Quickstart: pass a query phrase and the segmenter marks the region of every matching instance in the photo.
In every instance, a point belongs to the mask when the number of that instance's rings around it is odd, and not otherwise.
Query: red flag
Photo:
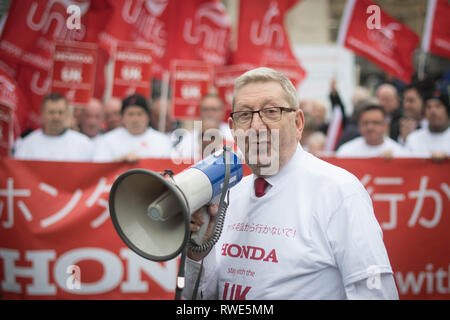
[[[27,102],[15,80],[0,66],[0,156],[7,156],[14,140],[26,129],[27,121]]]
[[[288,62],[296,66],[296,73],[300,75],[305,73],[291,49],[288,36],[284,26],[284,19],[285,15],[292,6],[298,2],[298,0],[263,0],[259,1],[247,0],[240,0],[239,29],[237,50],[233,53],[232,60],[233,64],[249,63],[256,65],[264,65],[269,62],[273,63],[282,62]],[[300,77],[297,82],[301,81]]]
[[[21,130],[26,130],[30,129],[33,130],[41,127],[42,123],[40,118],[41,104],[44,97],[50,92],[51,86],[51,80],[50,73],[39,69],[21,65],[18,70],[16,80],[19,86],[25,95],[27,102],[27,107],[25,111],[26,115],[26,127]]]
[[[169,31],[170,39],[170,60],[198,60],[203,61],[212,65],[224,65],[228,59],[231,28],[231,21],[227,13],[223,4],[217,0],[185,0],[181,1],[177,1],[175,11],[171,18],[172,18]]]
[[[288,60],[286,61],[268,61],[264,63],[265,66],[276,70],[284,74],[292,83],[296,88],[302,80],[306,77],[306,72],[300,65],[297,60]]]
[[[100,40],[100,46],[108,52],[110,56],[114,56],[114,49],[118,41],[136,42],[139,46],[147,48],[150,50],[153,58],[152,71],[157,77],[161,77],[163,71],[169,69],[169,62],[167,53],[169,40],[169,34],[168,30],[172,15],[177,9],[172,0],[155,0],[141,1],[119,0],[108,0],[112,6],[113,10],[109,20],[104,29],[99,36]]]
[[[338,43],[348,48],[358,54],[367,58],[377,65],[385,71],[395,76],[406,83],[410,82],[413,71],[413,53],[418,44],[418,36],[404,24],[385,13],[372,0],[348,0],[344,12],[341,22],[338,39]]]
[[[450,3],[446,0],[429,0],[422,43],[422,48],[423,50],[443,57],[450,58]]]
[[[223,101],[226,109],[225,115],[223,121],[226,122],[231,112],[234,87],[234,83],[237,77],[246,72],[254,68],[254,66],[249,64],[242,64],[240,65],[232,65],[216,67],[214,75],[214,83],[219,95]]]
[[[54,41],[77,41],[96,42],[100,27],[102,29],[110,12],[101,1],[78,0],[55,0],[51,1],[43,0],[28,1],[24,0],[12,1],[4,28],[0,45],[0,52],[10,57],[13,61],[49,71],[52,65],[52,53]],[[72,16],[67,13],[67,8],[72,5],[78,9],[79,21],[75,19],[73,25],[70,24]]]

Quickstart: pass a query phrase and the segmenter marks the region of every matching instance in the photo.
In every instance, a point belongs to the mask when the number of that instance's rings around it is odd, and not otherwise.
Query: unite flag
[[[446,58],[450,58],[450,3],[446,0],[429,0],[422,43],[422,48],[425,52],[429,52]]]
[[[404,24],[390,16],[371,0],[348,0],[342,18],[337,42],[356,53],[368,59],[377,65],[386,72],[395,76],[406,83],[410,82],[414,71],[413,64],[413,53],[419,42],[418,36]]]

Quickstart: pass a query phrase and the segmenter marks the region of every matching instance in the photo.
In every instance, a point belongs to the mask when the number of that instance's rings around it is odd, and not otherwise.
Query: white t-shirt
[[[93,159],[96,162],[107,162],[114,161],[122,157],[131,152],[135,152],[140,158],[169,158],[171,155],[172,144],[170,139],[164,134],[149,127],[143,134],[137,135],[133,135],[123,127],[119,127],[104,134],[97,144]]]
[[[336,153],[336,157],[362,158],[379,157],[384,152],[391,150],[394,157],[401,157],[406,155],[406,154],[402,146],[389,137],[384,137],[384,140],[382,144],[376,146],[368,145],[365,140],[363,136],[357,137],[347,142],[340,146]]]
[[[94,146],[93,142],[85,135],[70,129],[67,129],[63,134],[56,136],[45,135],[42,129],[37,129],[24,138],[18,143],[16,145],[16,149],[13,156],[18,159],[29,160],[60,161],[91,161],[93,156]]]
[[[204,260],[204,274],[200,286],[203,299],[345,299],[352,295],[353,285],[376,274],[387,274],[390,279],[390,297],[398,297],[393,280],[391,267],[382,238],[382,231],[375,217],[370,197],[356,177],[344,170],[323,161],[302,150],[299,146],[294,156],[279,173],[266,179],[271,187],[262,198],[254,196],[254,175],[247,176],[230,191],[230,203],[226,216],[223,231],[219,241]],[[187,282],[192,283],[191,267],[192,261],[188,259],[186,274]]]
[[[415,131],[410,134],[406,139],[405,148],[409,154],[413,157],[430,157],[433,152],[446,152],[447,155],[450,156],[450,127],[441,133],[434,133],[430,132],[427,128],[423,128]]]

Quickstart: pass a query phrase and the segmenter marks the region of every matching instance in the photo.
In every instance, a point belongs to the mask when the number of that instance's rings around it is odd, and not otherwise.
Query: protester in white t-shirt
[[[374,104],[370,104],[362,108],[359,114],[358,121],[359,130],[362,136],[353,139],[340,146],[336,153],[337,157],[365,158],[376,157],[383,157],[387,158],[404,156],[405,154],[402,146],[386,135],[388,128],[388,124],[386,120],[386,114],[384,109],[380,106]]]
[[[425,115],[428,121],[428,127],[417,130],[411,133],[407,138],[405,146],[412,157],[423,157],[428,158],[430,157],[436,160],[441,160],[450,156],[450,111],[449,98],[446,93],[437,91],[425,99]]]
[[[104,112],[102,103],[97,99],[91,98],[89,102],[86,106],[82,107],[81,112],[79,126],[81,134],[82,133],[89,137],[94,143],[98,142],[101,138],[103,134],[102,129],[104,118]]]
[[[69,124],[71,117],[70,107],[65,97],[58,93],[51,93],[43,99],[41,113],[43,127],[34,131],[17,143],[15,148],[14,157],[18,159],[31,160],[58,161],[91,161],[93,153],[93,144],[88,137],[69,128]]]
[[[419,86],[413,84],[409,84],[405,89],[403,95],[403,116],[400,120],[399,124],[400,134],[398,138],[398,142],[404,145],[406,140],[407,136],[416,130],[422,128],[426,128],[428,125],[428,121],[425,117],[423,97]]]
[[[233,138],[228,124],[222,123],[225,116],[225,107],[222,100],[217,94],[209,93],[201,98],[199,105],[200,120],[195,122],[193,130],[189,132],[183,131],[182,140],[173,149],[174,157],[186,159],[201,159],[205,156],[209,156],[203,152],[208,145],[211,145],[211,140],[216,138],[227,144],[232,145]],[[177,132],[172,135],[172,140],[178,140]],[[220,149],[222,144],[218,141],[214,144]],[[207,152],[212,151],[216,148],[208,148]]]
[[[135,162],[142,158],[169,158],[171,155],[171,141],[166,135],[149,127],[149,110],[146,98],[140,95],[133,95],[128,97],[123,101],[121,110],[123,126],[112,130],[105,134],[97,146],[94,155],[94,161],[99,162],[109,162],[116,161]]]
[[[298,103],[296,90],[290,81],[280,73],[268,68],[258,68],[241,75],[235,82],[233,112],[228,124],[235,132],[237,144],[241,134],[249,137],[245,144],[245,159],[253,174],[246,177],[230,191],[229,205],[219,242],[208,253],[195,253],[189,249],[186,264],[186,286],[183,292],[184,298],[191,298],[195,282],[200,269],[200,262],[204,257],[202,274],[197,297],[207,299],[396,299],[398,295],[387,253],[382,238],[382,231],[375,217],[370,197],[356,177],[344,170],[321,160],[304,151],[299,144],[304,123],[304,117]],[[192,215],[191,231],[196,231],[203,224],[198,211]],[[208,207],[212,218],[208,226],[207,237],[214,225],[214,207]],[[262,156],[260,148],[267,143],[268,147],[267,157]]]
[[[110,131],[121,126],[122,124],[121,108],[122,102],[119,98],[115,97],[111,97],[104,105],[104,123],[105,131]]]

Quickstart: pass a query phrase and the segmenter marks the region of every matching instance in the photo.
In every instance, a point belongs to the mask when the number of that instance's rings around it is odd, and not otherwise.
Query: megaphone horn
[[[110,214],[113,224],[119,235],[127,246],[142,257],[155,261],[165,261],[176,257],[185,247],[192,240],[202,251],[207,248],[201,245],[207,222],[201,230],[203,233],[194,234],[189,240],[190,217],[192,213],[211,202],[215,202],[220,195],[222,200],[224,194],[223,189],[234,186],[242,179],[243,171],[241,161],[236,154],[226,149],[211,155],[180,173],[166,178],[162,174],[144,169],[134,169],[124,172],[115,180],[110,191],[109,202]],[[225,179],[226,173],[225,167],[229,168],[229,179]],[[228,163],[225,159],[225,154],[230,155]]]

